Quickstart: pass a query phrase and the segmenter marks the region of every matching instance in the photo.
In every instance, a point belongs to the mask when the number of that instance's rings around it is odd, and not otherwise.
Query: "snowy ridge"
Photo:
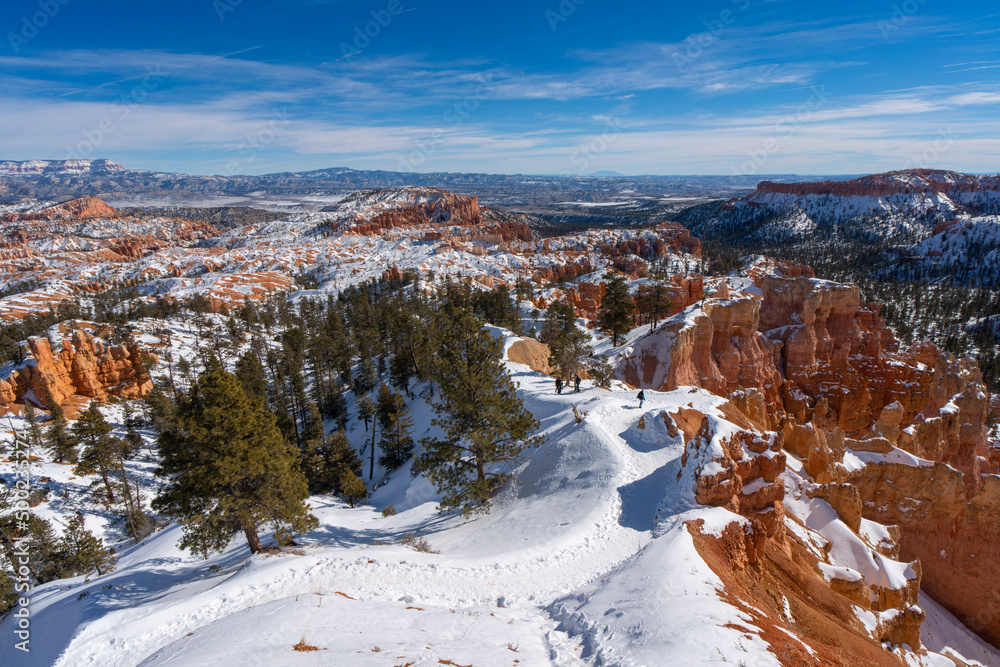
[[[703,236],[720,235],[724,238],[768,243],[804,241],[816,233],[835,238],[901,241],[912,243],[928,237],[936,224],[962,218],[1000,213],[1000,178],[972,176],[939,171],[915,170],[874,175],[851,181],[828,181],[813,183],[760,183],[756,192],[721,205],[707,205],[689,210],[680,218],[695,234]]]
[[[17,161],[0,161],[0,175],[76,175],[92,173],[102,173],[124,171],[125,168],[106,159],[76,159],[74,160],[39,160]]]

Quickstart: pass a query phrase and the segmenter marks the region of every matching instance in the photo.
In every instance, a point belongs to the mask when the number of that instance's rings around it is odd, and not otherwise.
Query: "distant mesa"
[[[103,219],[115,219],[119,217],[118,211],[107,204],[102,200],[93,196],[87,196],[47,207],[36,211],[21,213],[9,213],[0,219],[4,222],[39,221],[72,220]]]
[[[615,171],[609,171],[606,170],[602,171],[596,171],[589,174],[589,176],[594,177],[624,177],[625,175],[619,172]]]
[[[1000,190],[1000,176],[977,176],[942,170],[914,169],[871,175],[848,181],[825,181],[801,183],[783,183],[764,181],[758,184],[757,191],[761,193],[789,194],[802,196],[827,194],[842,196],[882,196],[896,194],[923,194],[932,193],[993,191]]]
[[[90,173],[124,172],[125,168],[107,159],[73,159],[71,160],[38,160],[16,161],[0,161],[0,175],[58,175],[62,174],[75,175]]]

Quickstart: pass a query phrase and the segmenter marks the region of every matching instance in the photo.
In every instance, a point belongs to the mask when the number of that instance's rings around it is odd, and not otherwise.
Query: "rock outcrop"
[[[920,627],[925,615],[917,606],[921,578],[920,562],[897,562],[899,546],[889,531],[875,544],[862,529],[862,500],[858,488],[848,483],[814,484],[787,469],[784,432],[758,431],[734,405],[726,401],[717,407],[725,419],[686,408],[660,414],[667,423],[667,432],[683,433],[685,445],[678,482],[690,486],[690,493],[698,504],[724,508],[745,518],[711,530],[727,558],[716,566],[729,571],[718,573],[725,579],[726,575],[766,582],[789,576],[786,570],[774,571],[776,560],[794,554],[801,569],[799,586],[810,586],[813,592],[808,596],[811,614],[826,615],[831,608],[853,607],[871,615],[874,627],[858,633],[869,636],[873,642],[905,643],[915,650],[920,648]],[[793,487],[801,490],[795,502],[812,506],[811,512],[823,513],[822,503],[827,503],[850,532],[830,528],[836,521],[824,520],[806,527],[793,515],[785,515],[786,486],[801,478]],[[786,597],[791,594],[788,581],[780,588]],[[688,526],[693,532],[701,533],[704,525]],[[840,621],[846,626],[857,626],[857,615],[850,622]],[[842,460],[844,450],[833,457]],[[787,621],[787,609],[780,614]]]
[[[780,542],[784,539],[784,512],[782,502],[785,490],[778,476],[785,470],[786,460],[780,433],[762,434],[756,431],[736,409],[730,409],[727,416],[746,426],[727,434],[718,432],[717,424],[710,416],[703,415],[697,431],[686,443],[682,461],[683,468],[691,465],[695,501],[701,504],[725,508],[747,518],[753,527],[751,533],[761,539],[766,536]],[[662,417],[671,422],[692,423],[693,411],[689,410],[686,414],[678,414],[676,419],[667,412]]]
[[[4,216],[0,221],[5,222],[66,220],[105,219],[114,219],[120,216],[117,211],[98,198],[91,195],[52,206],[30,213],[11,213]]]
[[[624,356],[617,369],[618,377],[630,385],[670,392],[680,386],[699,386],[724,397],[745,388],[754,388],[762,391],[771,407],[779,402],[782,379],[778,369],[780,362],[780,346],[759,332],[760,301],[751,297],[731,299],[708,299],[667,321],[653,333],[639,340]]]
[[[924,342],[903,350],[871,304],[862,303],[857,287],[802,276],[786,277],[769,272],[755,277],[761,296],[717,288],[715,297],[694,305],[633,345],[616,364],[617,377],[633,385],[664,391],[691,384],[726,397],[756,428],[780,431],[783,450],[798,458],[811,485],[810,496],[826,501],[856,534],[863,518],[900,528],[894,553],[906,562],[918,558],[926,591],[985,639],[1000,646],[1000,509],[997,449],[988,441],[985,425],[991,402],[974,361],[955,358]],[[733,452],[716,462],[716,474],[704,478],[698,502],[738,509],[733,503],[738,457]],[[895,634],[907,635],[920,624],[901,603]],[[840,582],[846,596],[856,584]]]
[[[551,372],[548,362],[550,351],[546,344],[531,338],[523,338],[510,345],[507,350],[507,359],[512,362],[526,365],[533,370],[547,374]]]
[[[157,357],[140,349],[139,345],[106,346],[99,342],[87,331],[77,330],[62,342],[62,349],[54,353],[48,338],[32,338],[27,341],[27,361],[19,367],[7,378],[0,381],[0,408],[21,400],[31,391],[39,402],[50,408],[52,402],[61,405],[73,395],[103,401],[112,396],[123,398],[139,398],[153,388],[147,365],[157,363]]]

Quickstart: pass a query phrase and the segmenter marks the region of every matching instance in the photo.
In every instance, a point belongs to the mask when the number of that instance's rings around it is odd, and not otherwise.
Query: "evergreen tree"
[[[614,374],[612,369],[605,356],[600,355],[595,358],[591,359],[588,368],[589,374],[597,387],[609,389],[614,378]]]
[[[376,411],[376,407],[374,401],[366,394],[362,394],[357,397],[358,418],[364,422],[366,433],[368,430],[369,423],[375,415]]]
[[[158,432],[163,432],[172,428],[175,415],[176,405],[168,395],[163,386],[159,385],[154,385],[153,389],[147,394],[144,400],[149,410],[151,426]],[[175,391],[170,394],[176,396]]]
[[[30,400],[26,400],[24,404],[25,410],[25,417],[28,423],[28,441],[31,448],[36,450],[41,448],[44,442],[44,438],[39,424],[34,406]]]
[[[360,457],[351,445],[345,433],[341,430],[323,441],[314,443],[304,458],[303,465],[311,492],[321,494],[329,493],[342,494],[341,484],[344,472],[349,470],[356,476],[361,476],[363,463]]]
[[[88,474],[92,472],[99,472],[105,487],[108,502],[115,503],[115,497],[109,475],[114,468],[121,446],[120,441],[111,435],[113,428],[105,419],[95,403],[91,403],[88,409],[82,413],[72,428],[73,435],[86,446],[78,468],[79,474]]]
[[[345,470],[340,481],[341,493],[353,509],[357,504],[367,498],[368,494],[367,489],[363,481],[350,470]]]
[[[59,543],[63,558],[64,565],[70,576],[88,573],[95,569],[98,576],[113,570],[118,558],[104,547],[101,541],[85,528],[83,515],[77,512],[69,522]]]
[[[413,426],[413,421],[405,402],[404,396],[391,390],[388,386],[383,384],[380,389],[378,400],[378,418],[382,429],[381,431],[379,463],[387,470],[392,470],[401,466],[410,458],[415,444],[410,433]]]
[[[53,420],[47,430],[45,437],[45,446],[52,451],[55,462],[60,463],[68,462],[75,463],[78,458],[78,440],[70,430],[60,409],[58,414],[53,413]]]
[[[235,367],[235,374],[247,396],[257,402],[266,402],[268,393],[267,378],[266,372],[257,355],[248,350],[237,361]]]
[[[605,292],[598,313],[598,326],[603,330],[612,334],[612,347],[617,347],[621,338],[633,325],[633,315],[635,308],[629,289],[628,283],[624,276],[615,273],[609,270],[605,275]]]
[[[325,438],[325,431],[322,416],[316,403],[312,401],[308,401],[306,408],[306,420],[303,426],[301,437],[305,448],[308,448],[310,443],[320,441]]]
[[[583,361],[592,351],[587,342],[588,336],[577,326],[575,311],[572,306],[555,300],[546,312],[546,320],[541,333],[540,340],[549,346],[550,352],[548,363],[563,380],[568,381],[582,369]]]
[[[21,596],[15,587],[15,581],[4,571],[0,570],[0,618],[15,605]]]
[[[650,325],[650,332],[652,333],[662,317],[671,310],[672,303],[668,296],[666,287],[661,280],[655,280],[641,287],[635,299],[636,308]]]
[[[234,377],[218,366],[199,377],[191,392],[179,400],[175,427],[159,436],[161,463],[158,474],[171,478],[153,502],[154,507],[177,517],[185,530],[180,546],[205,554],[223,548],[235,533],[243,531],[251,552],[256,553],[262,549],[258,533],[260,525],[271,524],[277,528],[281,537],[310,529],[317,524],[304,502],[308,495],[307,481],[299,470],[300,456],[283,438],[272,415],[260,401],[251,400]]]
[[[466,308],[445,307],[440,314],[440,346],[435,371],[440,390],[433,406],[437,416],[433,423],[443,431],[443,438],[425,438],[420,441],[423,448],[412,469],[414,475],[425,474],[442,494],[441,510],[458,509],[465,514],[488,511],[490,495],[510,478],[510,473],[496,469],[498,463],[513,468],[519,463],[524,449],[541,443],[542,438],[529,436],[539,423],[525,410],[502,361],[502,342],[482,332],[482,323]]]

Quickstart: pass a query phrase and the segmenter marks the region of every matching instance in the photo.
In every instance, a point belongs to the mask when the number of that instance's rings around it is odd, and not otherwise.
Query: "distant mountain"
[[[0,175],[16,176],[35,175],[56,175],[105,174],[125,171],[125,168],[106,159],[89,160],[85,159],[75,160],[39,160],[17,161],[0,161]]]
[[[894,242],[914,243],[930,236],[937,224],[962,218],[1000,214],[1000,176],[976,176],[937,170],[908,170],[868,176],[852,180],[797,183],[760,182],[754,193],[737,199],[694,207],[684,212],[679,219],[697,235],[728,243],[786,243],[818,237],[836,241]]]
[[[607,171],[590,175],[552,176],[475,173],[427,173],[357,170],[339,167],[301,172],[289,172],[252,176],[204,176],[129,169],[105,160],[52,161],[0,162],[0,199],[13,203],[31,199],[57,200],[99,194],[115,206],[251,206],[288,209],[322,208],[355,191],[415,186],[437,188],[461,194],[478,196],[485,205],[506,207],[528,213],[568,203],[642,202],[669,196],[695,198],[700,201],[741,196],[751,191],[761,178],[756,176],[625,176]],[[766,178],[778,182],[802,178],[789,175],[771,175]]]
[[[710,246],[733,247],[771,254],[814,265],[826,277],[858,281],[870,278],[896,278],[908,281],[947,281],[966,286],[1000,286],[1000,176],[963,174],[944,170],[909,170],[867,176],[853,180],[791,183],[761,182],[752,195],[690,207],[676,218]]]

